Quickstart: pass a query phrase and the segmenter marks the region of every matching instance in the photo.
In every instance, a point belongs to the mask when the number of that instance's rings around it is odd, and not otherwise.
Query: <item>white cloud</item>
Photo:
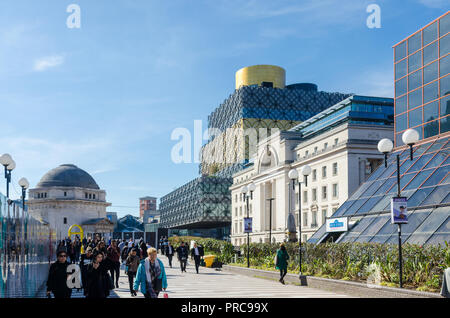
[[[58,66],[63,64],[65,60],[64,56],[60,55],[52,55],[54,56],[49,56],[41,58],[36,60],[33,67],[34,71],[44,71],[50,68]]]

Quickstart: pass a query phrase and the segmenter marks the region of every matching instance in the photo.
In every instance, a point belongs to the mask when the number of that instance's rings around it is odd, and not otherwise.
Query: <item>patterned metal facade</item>
[[[203,176],[193,180],[161,198],[160,202],[161,220],[160,226],[163,228],[196,228],[219,227],[231,224],[231,195],[229,189],[232,183],[232,179],[209,176]]]

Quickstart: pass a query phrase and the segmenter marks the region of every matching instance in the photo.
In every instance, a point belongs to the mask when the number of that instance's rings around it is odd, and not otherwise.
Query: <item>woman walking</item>
[[[281,243],[280,247],[277,251],[276,264],[276,268],[280,270],[280,277],[279,281],[283,284],[285,284],[284,279],[284,278],[287,273],[287,265],[288,265],[287,261],[289,260],[289,256],[288,254],[284,243]]]
[[[136,280],[134,284],[134,290],[139,290],[139,288],[146,298],[158,298],[159,292],[162,290],[166,291],[167,285],[167,280],[163,262],[157,258],[157,250],[154,248],[149,248],[147,252],[148,257],[142,260],[138,268],[137,273]]]
[[[112,278],[114,282],[114,276],[115,278],[115,284],[117,289],[119,287],[118,283],[120,274],[120,251],[117,245],[117,241],[113,240],[110,246],[108,247],[107,252],[108,262],[110,267],[109,267]]]
[[[128,277],[130,292],[132,297],[137,296],[137,292],[133,289],[134,279],[136,275],[140,262],[140,258],[137,256],[136,249],[132,249],[127,258],[126,259],[126,273]]]
[[[98,253],[94,255],[94,259],[92,263],[88,265],[87,272],[87,279],[86,298],[106,298],[110,295],[110,290],[113,289],[112,282],[107,270],[103,263],[103,253]]]

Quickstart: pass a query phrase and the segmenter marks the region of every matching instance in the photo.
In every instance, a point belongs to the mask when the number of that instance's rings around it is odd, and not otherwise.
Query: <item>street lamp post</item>
[[[0,164],[4,165],[4,170],[6,182],[6,195],[8,199],[9,197],[9,184],[11,181],[11,173],[14,168],[15,170],[16,165],[15,162],[9,154],[3,154],[0,158]]]
[[[26,190],[28,189],[29,185],[29,183],[27,179],[25,178],[21,178],[18,182],[22,189],[22,207],[24,211],[25,209],[25,204]]]
[[[413,146],[419,139],[419,135],[417,131],[413,129],[407,129],[402,135],[402,140],[405,144],[409,146],[410,150],[410,160],[413,160]],[[402,264],[402,251],[401,228],[401,223],[397,223],[398,227],[398,242],[399,264],[399,287],[403,289]],[[385,167],[387,167],[387,156],[393,149],[393,144],[391,140],[385,138],[379,141],[378,146],[379,151],[384,154],[385,158]],[[400,173],[400,158],[399,154],[396,155],[397,175],[397,198],[401,198]]]
[[[241,188],[241,192],[244,196],[245,201],[246,199],[247,219],[249,219],[249,199],[253,200],[252,199],[252,194],[256,187],[254,183],[252,183],[247,187],[248,186],[244,186]],[[250,262],[249,258],[250,250],[250,233],[251,232],[247,231],[247,267],[250,267]]]
[[[265,200],[269,201],[269,215],[270,213],[269,220],[269,241],[270,245],[272,243],[271,239],[271,235],[272,219],[272,201],[276,199],[274,198],[270,198]]]
[[[298,222],[299,240],[299,279],[303,285],[305,280],[302,274],[302,248],[301,225],[301,183],[298,172],[296,169],[291,169],[288,174],[288,177],[293,181],[294,187],[294,191],[295,189],[295,180],[297,179],[298,181],[299,193],[298,192],[299,210]],[[301,169],[301,174],[303,175],[304,179],[305,187],[307,187],[307,177],[310,175],[311,171],[311,167],[308,165],[304,165]]]

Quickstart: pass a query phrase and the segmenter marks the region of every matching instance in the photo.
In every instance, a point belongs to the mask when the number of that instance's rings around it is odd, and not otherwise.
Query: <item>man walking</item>
[[[168,258],[170,267],[172,268],[172,260],[174,253],[174,249],[169,240],[167,247],[166,245],[165,254],[167,257]]]
[[[181,244],[177,249],[178,260],[179,260],[181,266],[181,270],[182,272],[186,272],[186,268],[188,255],[188,251],[186,247],[184,242],[181,242]]]
[[[205,256],[204,255],[203,249],[200,245],[199,247],[195,241],[192,249],[191,250],[191,257],[194,259],[195,263],[196,272],[197,274],[199,273],[199,269],[201,257]]]

